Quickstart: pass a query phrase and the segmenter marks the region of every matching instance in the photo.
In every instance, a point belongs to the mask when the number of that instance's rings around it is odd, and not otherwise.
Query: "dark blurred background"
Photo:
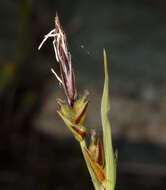
[[[91,103],[86,122],[87,129],[96,128],[97,133],[101,135],[100,108],[104,74],[103,69],[103,60],[102,49],[106,48],[109,66],[111,65],[111,111],[110,116],[112,127],[114,147],[118,149],[119,154],[117,186],[118,190],[142,189],[147,190],[164,190],[166,185],[166,61],[166,0],[93,0],[89,1],[71,0],[49,0],[45,1],[33,0],[0,0],[0,7],[0,124],[0,190],[37,190],[94,189],[80,151],[78,144],[56,113],[56,98],[65,99],[63,89],[59,87],[58,82],[50,71],[51,66],[58,70],[55,59],[51,39],[38,52],[37,48],[43,38],[54,26],[54,18],[57,10],[64,29],[67,34],[69,44],[71,49],[73,65],[75,70],[77,86],[80,95],[84,89],[88,89],[90,93],[89,98]]]

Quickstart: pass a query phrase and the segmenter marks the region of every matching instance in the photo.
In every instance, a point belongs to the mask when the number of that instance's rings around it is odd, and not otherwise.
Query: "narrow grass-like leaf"
[[[108,113],[110,109],[109,98],[109,80],[107,66],[107,59],[105,49],[103,50],[104,56],[104,65],[105,77],[103,93],[101,105],[101,115],[103,134],[103,140],[105,156],[105,169],[106,181],[106,185],[105,189],[108,190],[114,190],[115,186],[116,174],[115,162],[113,149],[112,144],[111,132],[111,128],[110,123],[108,117]]]

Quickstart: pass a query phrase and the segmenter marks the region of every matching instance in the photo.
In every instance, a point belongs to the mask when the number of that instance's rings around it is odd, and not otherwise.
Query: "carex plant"
[[[111,130],[110,123],[108,117],[108,113],[110,108],[109,103],[109,80],[107,66],[107,59],[105,50],[103,51],[104,55],[104,66],[105,78],[104,85],[103,94],[101,102],[101,116],[103,135],[103,139],[96,138],[96,133],[94,129],[90,132],[91,137],[91,141],[89,145],[87,145],[86,138],[87,130],[84,125],[84,121],[87,114],[89,104],[89,100],[87,99],[88,91],[86,90],[81,98],[78,98],[77,93],[74,72],[71,59],[71,55],[69,49],[66,37],[59,20],[58,14],[56,14],[55,21],[55,27],[45,36],[38,49],[40,49],[49,37],[53,39],[53,46],[55,54],[56,60],[58,62],[60,71],[60,77],[53,68],[51,70],[59,82],[63,87],[67,100],[66,104],[60,99],[57,100],[57,104],[60,106],[57,112],[71,132],[72,132],[75,138],[79,143],[88,169],[93,183],[96,190],[114,190],[116,181],[116,169],[117,153],[114,153],[112,145]]]

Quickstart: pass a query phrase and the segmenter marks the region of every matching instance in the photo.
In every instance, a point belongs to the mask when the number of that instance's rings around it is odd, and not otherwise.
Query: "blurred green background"
[[[58,82],[50,71],[52,66],[57,72],[58,68],[55,59],[51,39],[38,52],[37,48],[43,38],[54,26],[54,18],[57,10],[67,36],[72,56],[72,60],[76,76],[76,83],[80,96],[85,88],[90,92],[89,98],[91,102],[86,122],[87,129],[96,128],[97,133],[101,135],[100,107],[104,76],[102,51],[105,46],[108,57],[108,62],[111,66],[111,109],[110,118],[112,126],[114,145],[119,151],[117,187],[120,190],[128,189],[164,190],[166,185],[166,55],[166,0],[90,0],[67,0],[49,0],[45,1],[33,0],[0,0],[0,7],[0,108],[0,190],[34,190],[93,189],[91,181],[80,151],[79,146],[56,113],[57,106],[55,102],[57,98],[65,99],[63,89],[59,87]]]

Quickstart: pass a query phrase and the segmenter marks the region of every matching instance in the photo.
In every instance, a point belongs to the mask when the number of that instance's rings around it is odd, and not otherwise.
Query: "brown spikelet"
[[[60,78],[56,73],[52,68],[51,70],[55,75],[58,80],[62,85],[64,89],[68,102],[70,106],[73,106],[75,101],[77,97],[76,89],[75,84],[75,78],[71,60],[71,56],[67,42],[66,36],[63,30],[57,13],[56,12],[55,23],[55,28],[52,30],[46,35],[45,36],[43,40],[39,46],[38,49],[40,49],[47,39],[50,37],[54,38],[53,43],[53,45],[57,62],[59,63],[60,69]]]
[[[68,102],[72,107],[76,98],[76,97],[75,78],[71,60],[71,54],[70,54],[66,38],[66,36],[62,29],[58,15],[59,14],[56,14],[55,23],[55,34],[57,34],[58,35],[54,37],[54,42],[53,42],[56,53],[58,59],[57,60],[59,63],[60,67],[60,71],[62,83],[66,95],[68,100]]]
[[[89,151],[87,150],[89,149],[84,148],[84,150],[89,160],[91,166],[96,176],[96,177],[101,183],[105,180],[105,176],[103,171],[102,170],[93,159]]]

